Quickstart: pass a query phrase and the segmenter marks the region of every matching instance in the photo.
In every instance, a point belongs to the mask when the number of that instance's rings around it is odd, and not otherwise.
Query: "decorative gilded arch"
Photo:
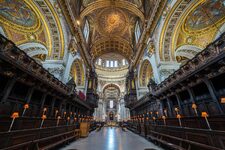
[[[111,99],[115,100],[118,100],[119,97],[121,92],[120,89],[120,87],[118,85],[114,84],[107,84],[103,89],[104,98],[107,100],[109,99],[113,100]]]
[[[59,59],[63,58],[64,52],[64,38],[59,18],[52,5],[48,0],[32,0],[34,1],[26,0],[19,0],[21,1],[13,0],[2,0],[0,3],[0,25],[5,32],[4,32],[7,37],[8,38],[18,45],[19,45],[31,42],[39,43],[43,45],[47,48],[48,52],[48,59]]]
[[[125,57],[128,60],[130,60],[130,58],[133,54],[133,51],[130,45],[127,41],[123,39],[118,37],[119,38],[110,38],[112,39],[107,38],[101,39],[95,42],[96,43],[92,46],[91,51],[92,59],[93,57],[94,61],[100,56],[107,53],[113,52],[118,53]]]
[[[223,3],[225,2],[224,0],[215,0],[217,1],[209,0],[198,0],[188,1],[178,0],[172,7],[167,15],[163,26],[162,31],[160,38],[159,53],[160,59],[163,61],[175,61],[177,57],[176,58],[176,54],[181,52],[175,52],[181,47],[187,45],[198,47],[201,49],[203,49],[215,39],[217,33],[219,28],[224,24],[225,20],[225,10],[224,12],[225,7]],[[197,24],[198,20],[202,23]],[[215,15],[219,13],[221,15]],[[216,14],[212,13],[216,12]],[[192,52],[194,51],[189,51]]]
[[[152,66],[149,61],[150,60],[144,60],[141,65],[140,71],[139,74],[139,81],[140,87],[147,87],[147,85],[149,81],[149,79],[153,77],[153,71]]]
[[[71,72],[70,73],[72,77],[73,77],[75,82],[77,86],[85,86],[85,79],[84,81],[85,77],[85,74],[82,61],[78,59],[76,59],[72,64],[71,68]]]
[[[128,1],[118,1],[114,2],[110,0],[105,0],[103,1],[96,1],[87,5],[87,7],[82,11],[80,15],[81,19],[82,19],[86,16],[95,11],[98,9],[101,9],[107,7],[112,7],[112,5],[115,7],[125,9],[131,12],[137,16],[144,22],[144,15],[142,11],[137,7],[138,6]]]
[[[19,48],[25,52],[26,52],[27,55],[34,58],[38,58],[43,61],[45,61],[47,54],[48,56],[48,51],[46,47],[43,45],[39,43],[33,42],[29,42],[31,43],[26,43],[18,46]]]

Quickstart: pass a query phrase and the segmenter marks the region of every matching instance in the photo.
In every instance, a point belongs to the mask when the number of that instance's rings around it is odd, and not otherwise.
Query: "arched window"
[[[110,100],[110,108],[113,108],[113,100]]]
[[[122,63],[123,66],[126,65],[126,60],[124,59],[123,58]]]
[[[102,65],[102,59],[99,58],[98,63],[98,65]]]
[[[113,65],[113,61],[110,61],[110,67],[111,67],[115,66]]]
[[[135,38],[137,44],[140,37],[141,34],[139,22],[137,20],[135,28]]]
[[[83,31],[84,36],[86,40],[87,43],[89,36],[89,24],[87,19],[85,22],[85,23]]]
[[[114,63],[114,67],[118,67],[118,61],[115,61]]]
[[[109,60],[107,60],[106,63],[106,67],[109,67]]]

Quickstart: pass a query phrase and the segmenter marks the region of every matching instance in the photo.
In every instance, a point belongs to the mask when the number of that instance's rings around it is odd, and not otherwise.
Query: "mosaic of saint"
[[[225,0],[206,0],[206,2],[196,8],[188,17],[186,21],[185,25],[188,30],[200,30],[212,25],[215,23],[216,23],[223,18],[225,18]]]
[[[36,25],[37,22],[36,19],[37,18],[34,12],[21,0],[0,0],[0,16],[6,19],[7,20],[9,20],[12,24],[16,24],[21,26],[30,27]]]
[[[125,15],[124,15],[120,9],[113,9],[109,8],[111,9],[105,9],[105,10],[101,12],[100,16],[97,18],[99,19],[98,22],[99,30],[101,33],[108,34],[121,34],[126,28],[126,24],[127,24]]]

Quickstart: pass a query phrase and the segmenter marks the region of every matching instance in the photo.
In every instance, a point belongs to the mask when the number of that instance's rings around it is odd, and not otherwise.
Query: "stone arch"
[[[147,86],[149,79],[153,77],[153,69],[151,63],[150,64],[149,59],[148,61],[147,59],[143,61],[140,67],[139,74],[139,86],[142,87],[147,87]]]
[[[175,53],[175,57],[186,57],[187,59],[191,59],[198,53],[202,51],[202,49],[196,46],[192,45],[184,45],[176,49]]]
[[[111,83],[104,85],[103,90],[103,94],[107,88],[111,87],[115,87],[119,92],[120,95],[121,91],[121,90],[119,85],[117,84],[116,84],[112,83],[114,84]]]
[[[22,44],[18,46],[21,50],[22,50],[29,56],[35,58],[38,56],[39,58],[39,55],[42,59],[40,60],[44,61],[48,53],[48,51],[46,47],[42,44],[34,42],[30,42],[28,43]]]
[[[74,79],[75,82],[78,87],[84,87],[85,85],[85,73],[82,61],[79,59],[75,59],[72,64],[70,70],[70,74]]]

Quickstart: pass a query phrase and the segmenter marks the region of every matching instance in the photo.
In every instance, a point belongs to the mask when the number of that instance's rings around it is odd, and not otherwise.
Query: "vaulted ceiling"
[[[90,49],[89,50],[91,55],[93,59],[95,59],[104,54],[111,52],[119,53],[129,60],[130,60],[133,54],[133,38],[135,22],[139,19],[143,19],[144,17],[141,11],[137,6],[132,3],[128,1],[112,2],[114,1],[94,1],[96,2],[89,3],[86,8],[81,11],[81,18],[84,22],[86,18],[89,22],[91,28],[90,33],[91,33],[90,38],[88,44]]]
[[[62,0],[60,3],[65,6],[65,10],[70,13],[70,19],[72,23],[77,22],[74,20],[79,20],[81,29],[83,29],[86,19],[89,23],[90,27],[90,38],[86,44],[87,51],[88,51],[93,61],[102,55],[107,53],[112,52],[118,53],[122,55],[129,61],[133,58],[136,50],[135,45],[134,31],[137,20],[140,22],[141,30],[144,28],[145,22],[149,17],[153,10],[154,4],[157,0],[84,0],[80,1],[68,0]]]

